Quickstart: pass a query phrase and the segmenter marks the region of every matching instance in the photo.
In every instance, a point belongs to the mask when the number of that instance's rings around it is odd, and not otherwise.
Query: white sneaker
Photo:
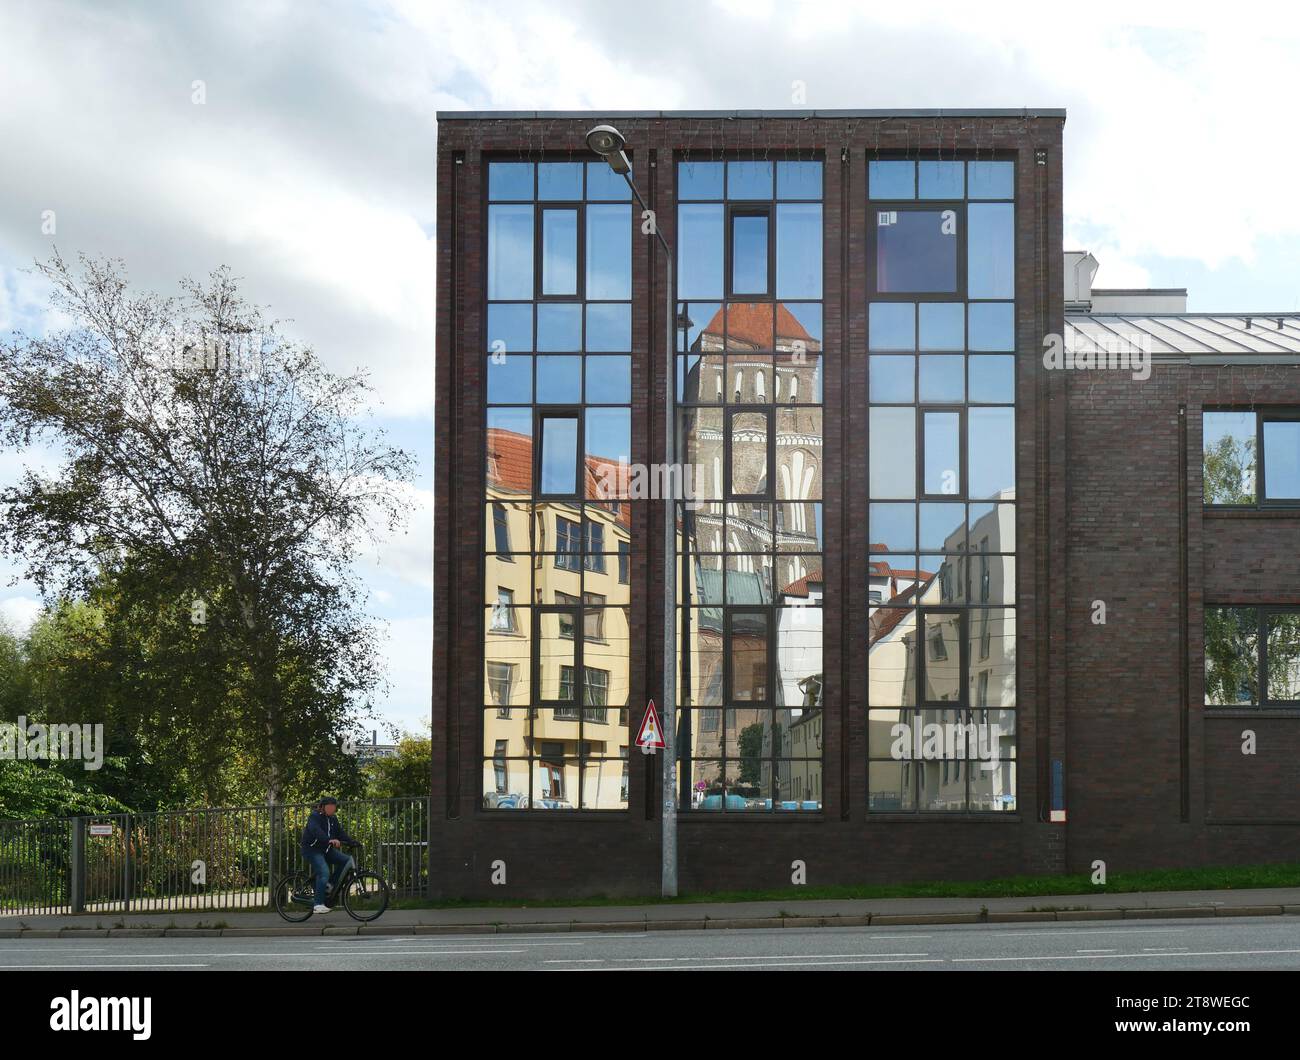
[[[313,907],[313,912],[317,914],[323,914],[332,912],[332,908],[326,905],[318,904]]]

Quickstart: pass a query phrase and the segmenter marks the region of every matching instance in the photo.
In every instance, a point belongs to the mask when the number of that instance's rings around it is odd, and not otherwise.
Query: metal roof
[[[810,110],[788,109],[770,110],[596,111],[528,111],[524,110],[474,111],[439,111],[434,114],[438,121],[445,120],[643,118],[655,119],[744,118],[887,118],[904,117],[927,118],[962,117],[1041,117],[1066,118],[1065,108],[1003,108],[999,109],[822,109]]]
[[[1272,362],[1293,363],[1300,357],[1300,312],[1233,314],[1199,313],[1066,313],[1065,347],[1069,350],[1097,350],[1129,344],[1147,348],[1155,358],[1187,361],[1208,359],[1219,360],[1226,356],[1235,362],[1268,363]]]

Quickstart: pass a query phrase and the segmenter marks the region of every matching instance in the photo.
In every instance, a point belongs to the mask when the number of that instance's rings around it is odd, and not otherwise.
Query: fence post
[[[123,819],[124,858],[123,863],[123,886],[124,912],[130,913],[133,894],[133,833],[134,817],[130,814],[126,814]]]
[[[71,864],[69,898],[70,912],[80,913],[85,912],[86,880],[85,840],[86,836],[86,817],[76,817],[72,819],[71,846]]]
[[[267,874],[267,887],[268,905],[272,904],[274,897],[274,889],[277,872],[277,827],[278,823],[277,804],[272,800],[268,800],[268,806],[269,824],[268,828],[269,840],[269,850]]]
[[[426,809],[424,827],[424,853],[427,883],[426,898],[433,900],[435,891],[434,870],[434,860],[432,848],[434,801],[431,795],[426,798]]]

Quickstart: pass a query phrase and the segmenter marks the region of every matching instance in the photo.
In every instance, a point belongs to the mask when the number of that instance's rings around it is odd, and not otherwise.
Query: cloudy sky
[[[229,263],[252,294],[337,369],[368,366],[381,403],[379,424],[421,459],[410,529],[358,563],[372,591],[371,610],[388,631],[389,692],[382,713],[400,727],[419,732],[429,714],[432,560],[434,163],[438,109],[702,109],[790,107],[799,81],[807,108],[1066,107],[1065,246],[1090,249],[1101,262],[1098,286],[1187,286],[1191,310],[1300,310],[1300,213],[1289,205],[1300,161],[1293,111],[1300,46],[1300,12],[1284,6],[1218,5],[1201,15],[1188,4],[897,4],[755,0],[691,0],[644,7],[610,2],[225,2],[2,0],[0,19],[0,332],[44,329],[45,290],[23,269],[52,250],[120,256],[138,285],[172,293],[179,278]],[[37,592],[0,559],[0,612],[22,627],[37,613]],[[24,458],[0,451],[0,482],[11,479]],[[53,210],[54,234],[41,230]]]

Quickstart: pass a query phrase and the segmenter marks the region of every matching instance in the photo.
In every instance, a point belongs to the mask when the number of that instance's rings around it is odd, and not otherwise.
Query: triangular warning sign
[[[654,701],[650,700],[636,740],[637,746],[648,747],[665,748],[662,728]]]

